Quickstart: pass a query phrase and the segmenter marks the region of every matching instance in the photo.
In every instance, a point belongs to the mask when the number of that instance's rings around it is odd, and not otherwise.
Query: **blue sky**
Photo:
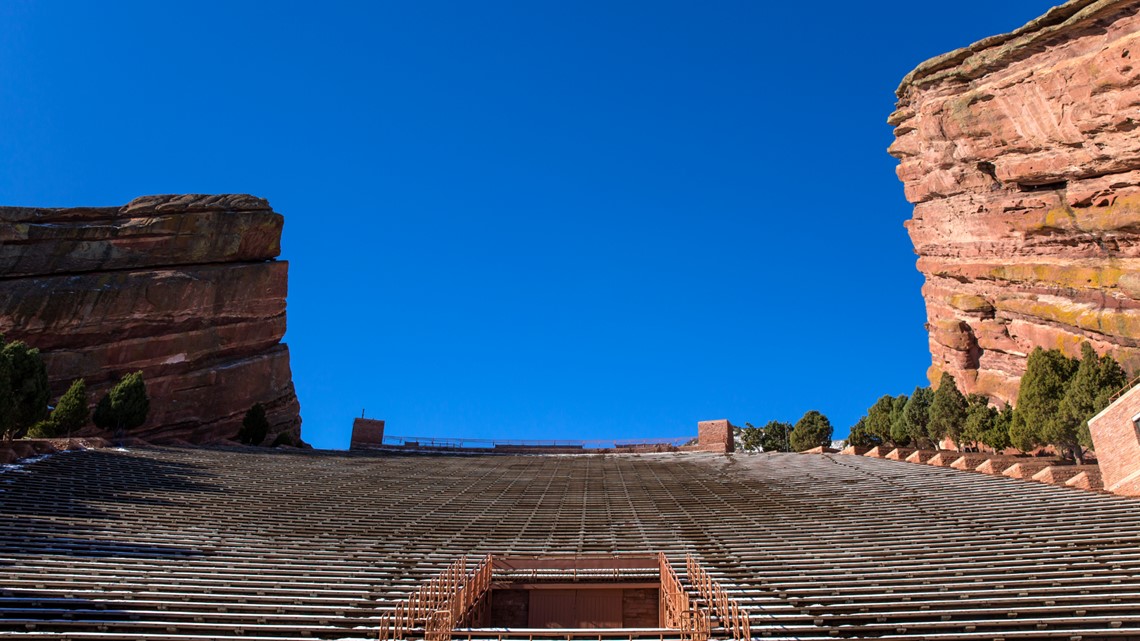
[[[902,222],[911,216],[886,149],[893,137],[887,119],[899,80],[922,60],[1023,24],[1048,9],[1052,2],[960,0],[952,5],[893,0],[874,3],[646,2],[36,2],[0,1],[0,204],[35,206],[118,205],[142,194],[239,192],[265,197],[286,219],[282,258],[291,261],[288,335],[306,440],[321,448],[346,448],[353,416],[384,418],[389,434],[516,438],[628,438],[694,435],[698,419],[728,418],[737,424],[796,419],[811,408],[830,416],[839,438],[880,394],[910,393],[929,365],[919,275]]]

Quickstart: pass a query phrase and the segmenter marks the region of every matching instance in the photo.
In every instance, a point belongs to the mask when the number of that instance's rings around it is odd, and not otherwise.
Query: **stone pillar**
[[[1140,496],[1140,385],[1127,392],[1099,414],[1088,422],[1105,490],[1129,496]]]
[[[733,425],[726,419],[704,421],[698,422],[698,445],[700,450],[728,453],[734,451]]]
[[[383,444],[384,429],[385,423],[383,420],[378,420],[363,418],[356,418],[354,421],[350,444],[350,450],[367,449],[379,447]]]

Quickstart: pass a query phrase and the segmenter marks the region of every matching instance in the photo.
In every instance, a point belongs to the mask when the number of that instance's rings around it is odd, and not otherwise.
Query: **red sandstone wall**
[[[280,342],[286,328],[287,263],[277,260],[283,220],[264,200],[244,195],[208,196],[145,196],[119,208],[44,209],[0,207],[0,334],[41,348],[55,395],[61,394],[75,377],[86,379],[93,403],[123,374],[142,369],[151,399],[150,420],[132,435],[156,441],[172,439],[200,442],[235,437],[244,413],[257,401],[265,405],[271,425],[269,443],[281,432],[300,440],[299,404],[292,384],[288,348]]]
[[[1091,420],[1089,424],[1105,489],[1118,494],[1134,496],[1140,496],[1140,432],[1131,419],[1140,414],[1140,387],[1135,387]]]
[[[943,370],[952,373],[965,392],[979,392],[1004,401],[1015,399],[1028,354],[1035,346],[1058,348],[1074,357],[1087,339],[1099,353],[1111,352],[1132,371],[1140,370],[1140,80],[1140,15],[1133,0],[1076,0],[1011,34],[991,38],[924,63],[901,82],[897,111],[889,117],[897,137],[889,152],[900,160],[897,172],[915,212],[907,225],[923,275],[931,355],[930,380],[936,384]]]

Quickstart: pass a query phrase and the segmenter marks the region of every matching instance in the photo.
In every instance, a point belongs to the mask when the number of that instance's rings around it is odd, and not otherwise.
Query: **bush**
[[[264,407],[260,403],[256,403],[248,410],[243,418],[242,426],[238,434],[238,439],[242,444],[253,445],[261,445],[268,433],[269,429],[269,425]]]
[[[48,419],[46,419],[38,422],[29,428],[25,436],[29,438],[55,438],[59,436],[59,432],[57,424]]]

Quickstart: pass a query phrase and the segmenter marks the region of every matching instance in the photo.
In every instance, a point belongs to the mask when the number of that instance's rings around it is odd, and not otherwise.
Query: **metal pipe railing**
[[[738,641],[745,641],[751,638],[749,613],[734,599],[730,598],[723,588],[696,560],[691,554],[686,554],[686,569],[688,578],[719,619],[721,626],[727,628],[731,633],[734,639]]]

